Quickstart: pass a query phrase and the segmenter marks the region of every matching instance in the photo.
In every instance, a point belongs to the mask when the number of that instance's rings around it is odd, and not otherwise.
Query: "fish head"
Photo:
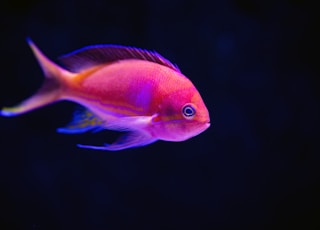
[[[154,119],[158,125],[156,133],[157,137],[160,139],[168,141],[183,141],[195,136],[201,133],[210,127],[210,119],[208,110],[198,91],[194,88],[189,89],[181,89],[162,98],[161,102],[159,105],[159,112],[157,118]]]

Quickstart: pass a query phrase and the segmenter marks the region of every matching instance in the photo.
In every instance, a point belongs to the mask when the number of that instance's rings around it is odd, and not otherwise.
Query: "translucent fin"
[[[61,99],[61,85],[63,85],[65,78],[73,76],[73,74],[63,69],[47,58],[33,42],[29,39],[27,39],[28,43],[34,54],[42,69],[45,76],[44,82],[42,86],[35,94],[18,105],[13,107],[5,107],[0,111],[0,115],[5,116],[14,116],[22,114],[44,106],[57,101]]]
[[[142,130],[150,125],[151,125],[152,121],[157,115],[156,113],[155,115],[149,116],[135,116],[129,117],[131,116],[125,117],[121,117],[117,119],[113,120],[109,119],[107,124],[104,124],[105,129],[120,131],[140,130]]]
[[[60,58],[61,62],[70,70],[78,73],[84,70],[98,65],[105,64],[121,60],[133,59],[144,60],[160,64],[168,67],[178,72],[180,72],[179,68],[163,57],[159,54],[153,51],[149,51],[142,49],[117,45],[98,45],[94,46],[88,46],[65,55]]]
[[[79,144],[78,147],[92,149],[97,150],[101,150],[116,151],[131,148],[143,146],[150,144],[158,140],[145,133],[135,131],[131,131],[119,137],[114,143],[110,144],[106,144],[103,146],[97,146],[83,145]]]
[[[5,116],[16,116],[39,108],[45,106],[58,100],[60,95],[59,92],[59,83],[53,78],[47,78],[38,92],[29,98],[25,100],[19,104],[13,107],[5,107],[0,111],[0,115]]]
[[[74,115],[73,119],[66,127],[60,128],[57,129],[57,132],[69,134],[82,133],[86,132],[90,130],[94,132],[100,131],[100,130],[104,129],[103,127],[104,121],[102,120],[93,113],[91,111],[84,109],[75,112]]]
[[[56,64],[47,58],[42,52],[33,42],[30,38],[27,38],[28,45],[29,45],[38,62],[41,67],[45,77],[48,78],[55,78],[60,77],[61,73],[62,72],[66,71],[64,70]]]

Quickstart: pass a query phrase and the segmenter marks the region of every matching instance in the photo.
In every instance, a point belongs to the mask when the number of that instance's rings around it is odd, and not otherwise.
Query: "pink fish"
[[[44,72],[45,80],[38,92],[15,107],[3,108],[0,113],[3,116],[16,116],[55,102],[63,100],[73,101],[85,107],[84,111],[76,113],[72,122],[65,127],[58,129],[58,132],[71,134],[103,129],[127,131],[113,143],[101,146],[79,145],[79,147],[103,150],[120,150],[133,147],[143,146],[159,140],[178,142],[186,140],[203,132],[211,125],[208,111],[198,91],[189,79],[181,73],[177,66],[171,63],[156,52],[130,47],[109,45],[89,46],[66,55],[60,59],[66,68],[62,68],[47,58],[32,41],[27,41]]]

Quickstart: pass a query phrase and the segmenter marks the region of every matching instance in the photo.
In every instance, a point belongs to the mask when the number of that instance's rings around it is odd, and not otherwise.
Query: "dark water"
[[[54,60],[59,56],[87,45],[96,44],[121,44],[155,50],[173,62],[192,80],[201,93],[211,114],[212,126],[204,133],[186,142],[178,143],[158,142],[143,148],[131,149],[119,152],[105,152],[80,149],[75,146],[79,143],[102,143],[114,139],[114,133],[105,132],[95,135],[65,135],[56,133],[55,129],[66,124],[71,117],[75,105],[67,102],[56,104],[19,117],[11,118],[0,117],[0,177],[1,185],[0,208],[0,229],[280,229],[320,229],[319,186],[319,99],[319,87],[316,83],[319,77],[319,18],[317,8],[304,1],[230,1],[123,1],[81,0],[29,1],[7,0],[0,3],[1,38],[1,63],[0,106],[12,105],[31,95],[41,85],[42,73],[25,41],[25,36],[30,36],[46,55]]]

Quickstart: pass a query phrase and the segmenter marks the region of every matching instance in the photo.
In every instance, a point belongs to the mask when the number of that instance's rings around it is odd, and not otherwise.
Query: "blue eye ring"
[[[187,104],[183,106],[182,111],[183,116],[187,119],[191,119],[195,116],[196,112],[196,111],[193,105],[191,104]]]

